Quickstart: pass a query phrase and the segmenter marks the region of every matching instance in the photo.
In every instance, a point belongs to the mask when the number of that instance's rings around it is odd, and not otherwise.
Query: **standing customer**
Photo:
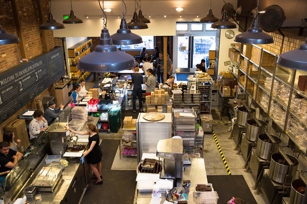
[[[33,115],[34,119],[32,119],[31,123],[30,121],[29,128],[30,142],[33,143],[37,137],[38,137],[40,133],[45,131],[48,127],[48,123],[46,119],[43,116],[43,112],[40,110],[35,110]]]
[[[146,86],[146,96],[151,95],[151,92],[153,92],[156,86],[156,79],[153,69],[148,69],[147,72],[148,78],[146,84],[145,82]]]
[[[139,110],[142,111],[142,86],[143,78],[142,74],[139,73],[139,68],[137,67],[135,67],[134,71],[136,72],[132,74],[132,78],[133,92],[133,112],[136,112],[136,97],[138,97],[139,103]]]
[[[83,78],[81,81],[80,79],[80,84],[81,88],[79,92],[79,96],[82,98],[83,98],[87,95],[88,91],[86,89],[85,85],[85,81]]]
[[[157,58],[156,60],[157,68],[157,75],[158,81],[159,83],[163,83],[164,81],[164,75],[163,77],[164,69],[164,62],[163,53],[161,53],[160,52],[158,60]],[[172,61],[168,56],[167,63],[167,78],[168,78],[172,75],[173,69],[173,65]]]
[[[143,65],[143,68],[142,68],[144,72],[146,77],[148,77],[147,72],[148,69],[152,69],[153,71],[153,66],[151,62],[150,64],[150,59],[151,58],[147,57],[146,56],[145,61]]]
[[[144,59],[147,52],[145,47],[141,50],[140,55],[140,63],[143,62],[143,58]]]
[[[103,184],[102,175],[102,164],[101,160],[102,156],[102,152],[100,146],[99,147],[100,140],[97,127],[94,125],[90,123],[89,122],[86,126],[86,131],[75,131],[70,128],[69,127],[70,132],[77,134],[85,135],[89,135],[89,140],[87,148],[87,150],[83,153],[82,160],[85,158],[95,176],[96,176],[97,180],[92,183],[95,185],[99,185]]]
[[[79,93],[81,89],[81,87],[79,83],[75,83],[77,84],[74,84],[72,93],[71,95],[73,100],[73,104],[74,102],[75,104],[81,101],[82,99],[79,95]]]
[[[17,151],[18,147],[19,149],[20,147],[21,140],[19,139],[18,138],[15,143],[14,137],[15,138],[14,132],[6,132],[8,131],[4,132],[3,137],[3,141],[5,141],[9,144],[9,148],[13,150]]]
[[[62,110],[63,112],[64,105],[62,104],[57,108],[56,109],[56,104],[52,101],[48,101],[50,102],[47,102],[48,107],[45,111],[44,113],[44,117],[47,121],[49,126],[53,121],[55,119],[56,119],[61,112]]]

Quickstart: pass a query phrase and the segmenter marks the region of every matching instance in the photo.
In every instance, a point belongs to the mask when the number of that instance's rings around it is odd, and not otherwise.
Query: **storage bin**
[[[60,161],[61,157],[61,155],[48,155],[45,159],[45,161],[47,165],[53,162],[53,161],[58,162]]]

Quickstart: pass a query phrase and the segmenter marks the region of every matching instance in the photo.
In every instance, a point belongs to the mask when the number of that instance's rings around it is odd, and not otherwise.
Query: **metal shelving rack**
[[[179,136],[181,136],[183,141],[184,151],[189,153],[194,150],[195,144],[195,140],[197,133],[196,127],[197,121],[197,115],[193,108],[190,108],[186,109],[173,109],[173,115],[174,121],[173,125],[174,131],[174,135]]]
[[[301,105],[307,103],[307,93],[299,88],[298,82],[299,76],[306,76],[307,72],[279,66],[276,63],[279,54],[275,53],[257,45],[252,45],[242,44],[239,46],[233,46],[233,48],[240,52],[240,58],[239,62],[233,62],[235,66],[231,70],[238,79],[238,85],[247,95],[251,101],[259,107],[262,112],[267,113],[270,124],[274,124],[276,128],[280,131],[302,152],[306,155],[307,153],[307,136],[303,136],[307,129],[307,120],[303,118],[299,110],[303,107],[298,107],[298,103]]]

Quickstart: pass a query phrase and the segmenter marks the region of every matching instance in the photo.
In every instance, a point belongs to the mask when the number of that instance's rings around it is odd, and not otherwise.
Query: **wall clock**
[[[225,32],[225,36],[227,39],[231,39],[234,38],[235,34],[236,33],[232,30],[228,30]]]

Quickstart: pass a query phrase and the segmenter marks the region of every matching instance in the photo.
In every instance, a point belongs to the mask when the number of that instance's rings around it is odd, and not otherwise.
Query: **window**
[[[188,31],[188,23],[176,23],[176,30],[179,31]]]
[[[191,28],[191,31],[203,31],[203,24],[201,23],[192,23],[190,24]]]
[[[143,41],[143,43],[130,45],[116,45],[117,48],[122,48],[122,50],[141,50],[144,46],[147,49],[154,49],[154,44],[155,46],[154,40],[154,36],[141,36]]]

